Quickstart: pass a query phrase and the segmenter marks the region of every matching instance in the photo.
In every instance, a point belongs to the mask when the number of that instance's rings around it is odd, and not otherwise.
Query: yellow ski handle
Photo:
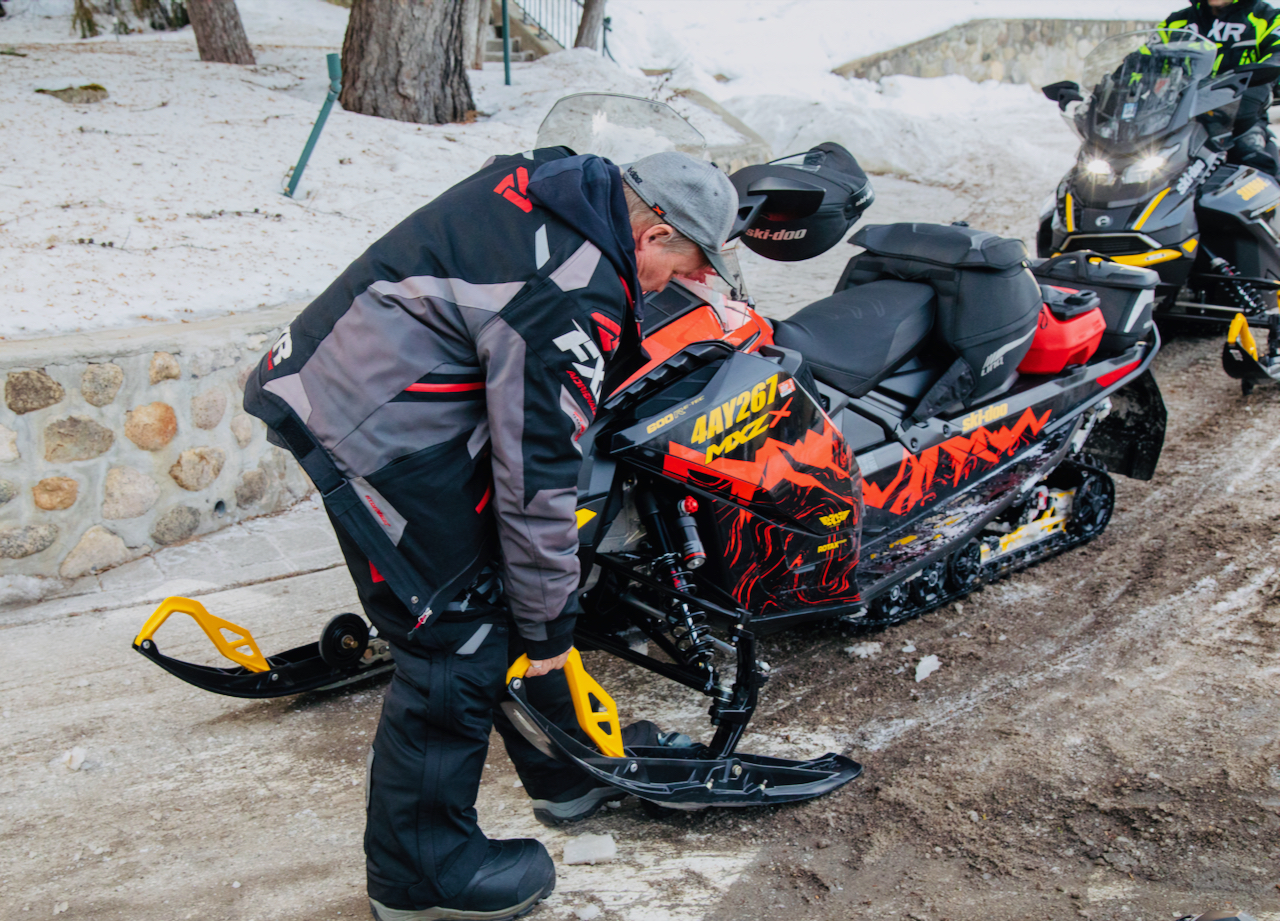
[[[578,723],[600,750],[607,757],[621,758],[625,756],[616,704],[604,689],[585,670],[579,651],[571,647],[564,670]],[[513,679],[524,678],[532,663],[527,655],[521,655],[508,670],[505,681],[509,685]]]
[[[1239,342],[1240,346],[1256,361],[1258,360],[1258,351],[1255,339],[1252,335],[1247,319],[1243,314],[1237,313],[1231,323],[1227,336],[1228,344]]]
[[[250,632],[230,622],[209,613],[201,603],[195,600],[179,596],[172,596],[165,599],[146,622],[134,641],[135,647],[150,639],[172,613],[182,613],[192,617],[224,657],[250,671],[259,673],[270,671],[270,666],[262,654]]]

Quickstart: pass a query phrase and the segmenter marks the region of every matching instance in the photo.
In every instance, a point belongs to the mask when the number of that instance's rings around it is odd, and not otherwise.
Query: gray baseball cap
[[[713,165],[680,152],[668,151],[650,155],[622,168],[624,179],[637,195],[665,222],[698,245],[715,271],[730,284],[736,284],[735,277],[721,253],[735,220],[738,207],[738,194],[727,176]]]

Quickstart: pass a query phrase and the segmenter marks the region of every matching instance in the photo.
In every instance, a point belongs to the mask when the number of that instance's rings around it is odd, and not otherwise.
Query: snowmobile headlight
[[[1111,165],[1107,160],[1100,158],[1094,158],[1085,163],[1085,171],[1091,177],[1097,179],[1109,179],[1114,177],[1114,171]]]
[[[1147,182],[1159,174],[1166,165],[1168,161],[1165,156],[1157,154],[1145,157],[1133,163],[1127,167],[1121,177],[1121,182],[1125,184],[1135,184]]]

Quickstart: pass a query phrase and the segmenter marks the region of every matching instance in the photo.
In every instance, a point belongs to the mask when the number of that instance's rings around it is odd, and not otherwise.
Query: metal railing
[[[583,0],[518,0],[522,11],[522,20],[525,24],[535,26],[539,31],[539,37],[548,36],[566,49],[574,47],[584,8]],[[608,48],[607,36],[611,28],[610,18],[605,17],[602,31],[602,53],[614,59]]]

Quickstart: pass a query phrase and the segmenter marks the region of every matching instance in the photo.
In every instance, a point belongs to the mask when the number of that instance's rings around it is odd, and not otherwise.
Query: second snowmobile
[[[616,706],[572,658],[568,671],[579,717],[594,745],[580,744],[528,704],[519,661],[508,676],[512,721],[537,745],[627,792],[668,807],[742,806],[802,799],[830,791],[858,775],[858,765],[831,752],[803,763],[737,752],[768,674],[755,649],[758,636],[806,622],[881,625],[912,617],[970,593],[983,583],[1080,545],[1102,533],[1114,511],[1111,472],[1149,479],[1164,441],[1164,406],[1148,367],[1160,344],[1149,315],[1154,278],[1116,275],[1107,265],[1071,254],[1033,267],[1022,243],[960,225],[896,224],[864,226],[852,240],[864,249],[850,260],[832,295],[774,322],[754,310],[740,276],[727,293],[687,279],[648,299],[642,323],[648,363],[605,399],[584,436],[577,512],[585,613],[578,619],[577,647],[608,652],[707,695],[714,732],[706,743],[678,749],[622,747]],[[755,253],[784,262],[810,258],[839,243],[873,199],[870,183],[851,155],[838,145],[824,144],[802,154],[733,174],[741,205],[735,232]],[[134,643],[151,660],[207,690],[244,696],[272,696],[347,681],[381,665],[364,629],[351,622],[316,645],[265,658],[237,626],[253,656],[232,669],[198,666],[165,657],[155,645],[159,611]],[[667,106],[629,97],[586,95],[561,100],[544,121],[538,146],[572,143],[623,160],[646,153],[637,141],[697,147],[696,132]]]
[[[1086,251],[1129,266],[1153,269],[1159,275],[1155,309],[1156,318],[1231,327],[1223,364],[1230,375],[1244,379],[1246,392],[1255,380],[1280,377],[1280,362],[1270,363],[1279,348],[1277,294],[1280,289],[1280,186],[1270,174],[1233,160],[1232,124],[1248,88],[1274,82],[1280,75],[1280,65],[1254,64],[1215,76],[1216,43],[1188,30],[1145,30],[1111,37],[1099,44],[1084,61],[1084,90],[1069,81],[1046,86],[1043,93],[1056,102],[1082,141],[1077,160],[1043,210],[1036,246],[1041,257]],[[1247,326],[1269,328],[1275,340],[1267,357],[1258,355]]]

